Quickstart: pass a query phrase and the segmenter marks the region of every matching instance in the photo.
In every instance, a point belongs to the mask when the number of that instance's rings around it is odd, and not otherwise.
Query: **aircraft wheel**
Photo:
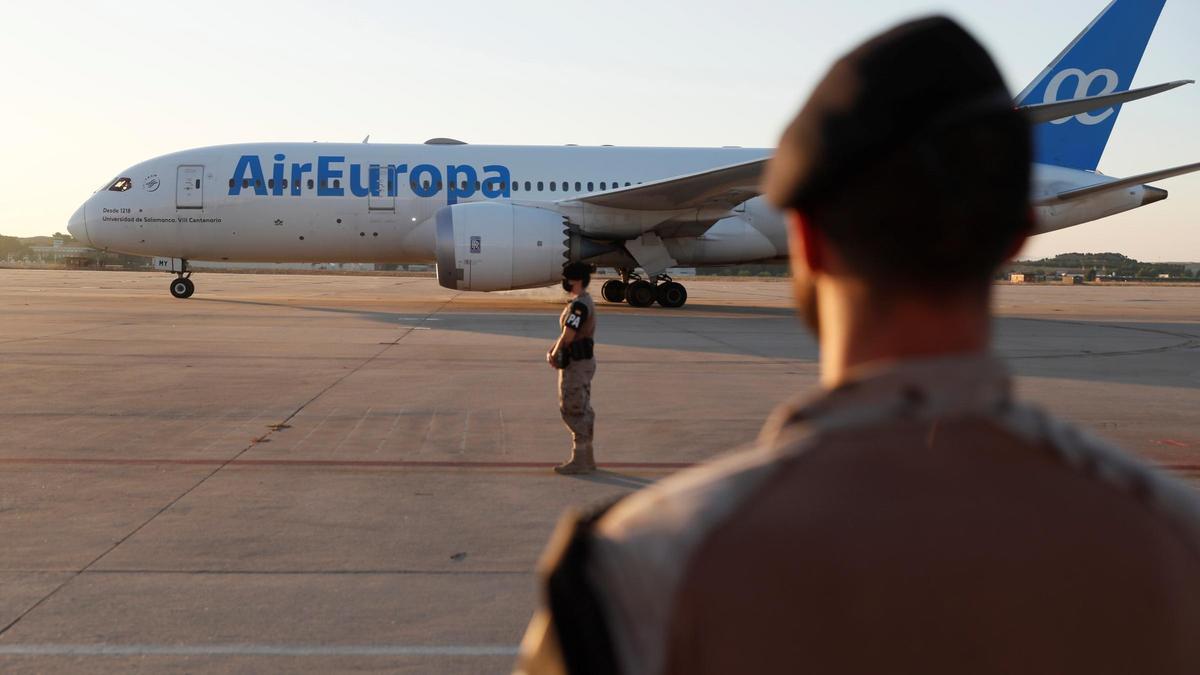
[[[644,280],[638,280],[629,284],[626,290],[626,300],[629,305],[636,307],[649,307],[654,303],[656,294],[654,285]]]
[[[626,285],[622,280],[612,279],[604,283],[601,290],[603,299],[611,303],[621,303],[625,301],[626,291]]]
[[[191,297],[195,291],[194,283],[189,279],[181,277],[172,281],[170,287],[170,292],[175,298],[184,299]]]
[[[656,290],[656,300],[662,306],[668,308],[678,308],[683,306],[687,300],[687,292],[683,285],[676,282],[666,282],[658,286]]]

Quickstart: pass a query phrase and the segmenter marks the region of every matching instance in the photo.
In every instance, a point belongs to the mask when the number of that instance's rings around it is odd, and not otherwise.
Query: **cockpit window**
[[[122,177],[115,180],[107,189],[110,191],[123,192],[129,190],[132,186],[132,180],[127,177]]]

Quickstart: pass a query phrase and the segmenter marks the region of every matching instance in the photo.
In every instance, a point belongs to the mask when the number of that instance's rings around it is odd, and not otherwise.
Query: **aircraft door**
[[[369,171],[371,189],[368,198],[369,211],[395,211],[395,206],[397,187],[396,183],[398,177],[393,169],[386,165],[371,165]]]
[[[204,167],[195,165],[180,165],[177,171],[177,209],[203,209],[203,177]]]

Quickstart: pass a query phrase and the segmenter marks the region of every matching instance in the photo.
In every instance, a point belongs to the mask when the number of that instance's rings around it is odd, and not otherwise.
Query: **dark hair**
[[[929,291],[962,289],[964,285],[987,285],[995,269],[1030,226],[1029,189],[1032,153],[1028,122],[1013,110],[921,134],[864,166],[817,199],[803,206],[803,213],[815,228],[826,235],[848,263],[876,288],[920,289]]]
[[[586,288],[590,282],[590,277],[593,269],[590,264],[579,262],[564,265],[562,274],[564,279],[573,280],[580,280],[582,283],[582,287]]]

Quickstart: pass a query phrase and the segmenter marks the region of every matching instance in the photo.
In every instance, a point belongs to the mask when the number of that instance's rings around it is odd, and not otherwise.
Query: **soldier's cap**
[[[579,280],[588,279],[593,271],[592,266],[586,263],[578,262],[568,264],[563,267],[562,275],[564,279],[573,280]]]
[[[948,127],[976,122],[1006,114],[1018,115],[1000,73],[987,51],[956,22],[940,15],[907,22],[876,36],[842,57],[833,65],[782,136],[776,153],[767,165],[762,190],[775,207],[803,209],[867,167],[874,160]]]

